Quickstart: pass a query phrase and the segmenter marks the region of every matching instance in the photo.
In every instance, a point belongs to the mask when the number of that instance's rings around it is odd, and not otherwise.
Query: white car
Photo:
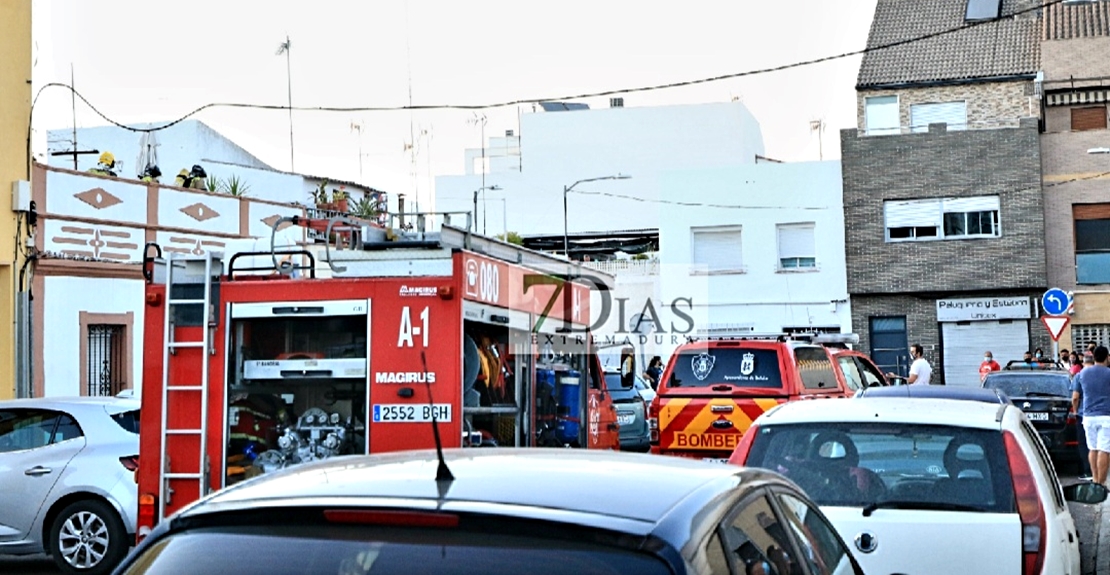
[[[90,575],[110,572],[123,558],[134,542],[137,507],[137,487],[134,476],[139,450],[138,434],[140,402],[136,399],[100,397],[0,400],[0,490],[0,554],[26,554],[49,553],[63,572]]]
[[[836,399],[790,402],[766,412],[755,421],[729,462],[775,470],[796,482],[821,508],[844,540],[852,543],[854,555],[866,573],[1080,574],[1080,558],[1076,528],[1067,506],[1068,500],[1096,503],[1106,499],[1106,488],[1091,483],[1062,488],[1039,436],[1020,410],[1013,405],[954,399],[874,398],[870,399]]]

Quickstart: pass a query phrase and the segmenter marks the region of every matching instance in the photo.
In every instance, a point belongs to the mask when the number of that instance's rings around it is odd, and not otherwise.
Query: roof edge
[[[975,84],[1031,81],[1035,79],[1037,72],[1001,76],[972,78],[949,80],[941,80],[877,84],[859,84],[855,86],[856,91],[868,90],[928,88],[942,86],[955,86]]]

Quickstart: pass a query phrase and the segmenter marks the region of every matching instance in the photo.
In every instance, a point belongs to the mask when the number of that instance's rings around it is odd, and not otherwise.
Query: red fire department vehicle
[[[617,419],[589,336],[591,283],[564,280],[578,272],[567,261],[443,225],[432,234],[371,226],[336,228],[328,233],[352,240],[345,250],[309,245],[293,250],[196,255],[168,253],[148,244],[143,273],[147,278],[140,460],[138,473],[140,538],[162,518],[207,493],[272,470],[332,456],[433,448],[433,415],[445,447],[543,446],[618,449]]]

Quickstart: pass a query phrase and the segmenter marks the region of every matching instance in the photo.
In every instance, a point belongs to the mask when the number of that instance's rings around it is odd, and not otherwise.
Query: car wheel
[[[50,532],[50,550],[56,564],[64,573],[86,575],[98,575],[108,573],[123,559],[130,546],[125,527],[115,510],[106,503],[95,500],[82,500],[67,505],[54,520]]]

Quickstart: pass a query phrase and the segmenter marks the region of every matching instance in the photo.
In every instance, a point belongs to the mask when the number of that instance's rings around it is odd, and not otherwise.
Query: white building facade
[[[120,166],[115,172],[120,178],[139,179],[144,166],[137,165],[144,143],[154,142],[161,173],[160,184],[173,186],[176,175],[182,170],[190,170],[193,165],[200,165],[209,177],[224,181],[234,176],[248,186],[246,196],[284,203],[297,203],[308,206],[313,205],[313,194],[321,183],[327,182],[326,190],[342,189],[349,196],[351,204],[368,195],[380,202],[383,210],[387,208],[388,199],[385,193],[359,183],[276,170],[200,120],[187,120],[153,133],[153,139],[143,139],[143,134],[113,126],[79,128],[76,132],[76,148],[85,151],[111,152]],[[74,134],[72,130],[56,129],[47,132],[50,166],[74,170],[73,155],[53,156],[53,153],[74,151]],[[77,171],[86,171],[96,166],[99,153],[77,155]],[[148,129],[157,124],[135,124],[133,128]]]
[[[668,217],[660,223],[660,258],[665,267],[659,281],[659,307],[670,310],[688,306],[694,334],[724,334],[806,332],[851,332],[852,326],[847,291],[841,170],[837,161],[797,163],[767,163],[731,168],[672,171],[663,175],[659,185],[665,196],[699,205],[670,205]],[[672,310],[652,339],[664,346],[681,343],[681,331],[670,327],[689,328],[689,322]]]
[[[520,133],[490,139],[483,162],[479,151],[466,151],[467,174],[436,177],[436,211],[465,211],[474,209],[474,192],[481,190],[478,198],[477,231],[491,236],[508,230],[524,235],[555,234],[564,232],[563,190],[580,180],[624,174],[630,179],[584,183],[574,187],[567,199],[567,230],[571,232],[655,228],[668,211],[666,205],[653,202],[661,197],[657,175],[669,170],[711,168],[754,164],[765,151],[758,122],[741,102],[651,107],[619,107],[527,113],[520,118]]]

